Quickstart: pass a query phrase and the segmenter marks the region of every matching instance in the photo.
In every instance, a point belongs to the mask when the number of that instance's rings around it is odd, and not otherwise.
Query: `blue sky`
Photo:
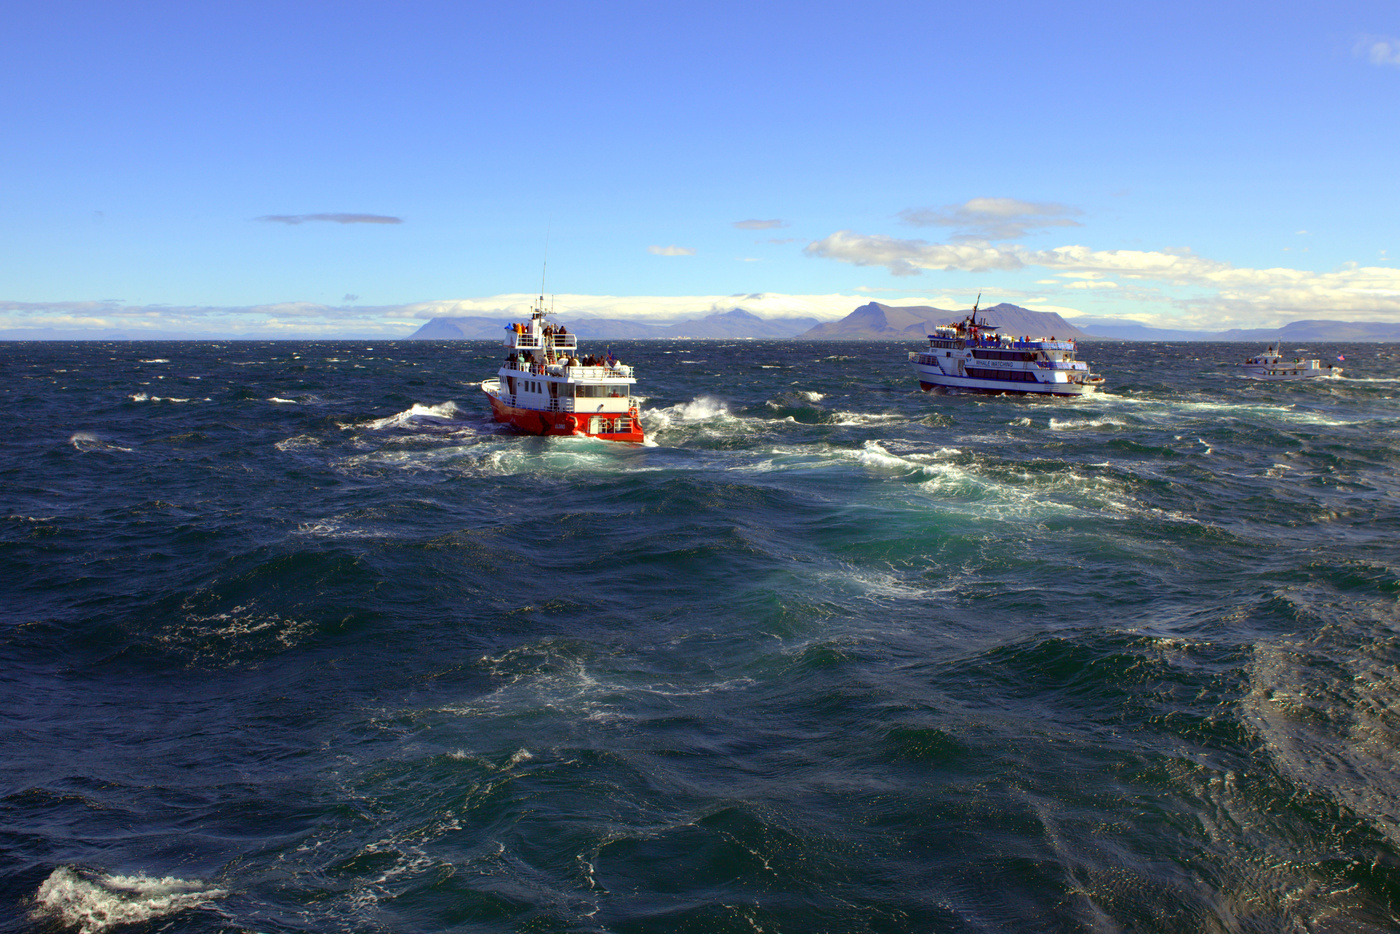
[[[0,35],[4,89],[0,103],[0,326],[197,333],[406,334],[435,313],[504,313],[538,287],[545,252],[559,307],[654,317],[742,305],[762,314],[840,317],[865,300],[964,307],[977,295],[1076,316],[1110,316],[1170,327],[1266,326],[1305,317],[1400,321],[1400,5],[1393,2],[1271,3],[876,3],[537,4],[333,3],[55,3],[11,5]]]

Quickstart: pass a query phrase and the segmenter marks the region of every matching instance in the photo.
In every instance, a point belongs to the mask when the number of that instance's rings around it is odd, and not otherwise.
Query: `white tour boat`
[[[1276,342],[1263,353],[1250,358],[1240,365],[1244,376],[1249,378],[1277,380],[1290,380],[1323,377],[1340,377],[1344,368],[1331,364],[1324,365],[1317,359],[1296,358],[1290,361],[1284,359],[1279,352],[1279,346]]]
[[[542,295],[527,322],[510,324],[505,344],[509,352],[496,377],[482,382],[482,389],[490,401],[495,419],[526,433],[541,435],[583,435],[600,439],[642,443],[645,439],[637,407],[630,393],[635,380],[631,367],[618,363],[609,352],[607,359],[577,356],[577,339],[562,326],[547,322]]]
[[[1076,360],[1075,341],[1040,337],[1010,337],[997,334],[998,327],[977,319],[977,304],[972,313],[962,321],[934,328],[927,350],[909,353],[909,358],[924,392],[936,387],[955,388],[998,393],[1028,393],[1075,396],[1093,392],[1103,381],[1103,377],[1092,374],[1087,364]]]

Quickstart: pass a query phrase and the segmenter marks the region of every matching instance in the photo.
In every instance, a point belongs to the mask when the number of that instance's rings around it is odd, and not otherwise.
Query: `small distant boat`
[[[1103,382],[1103,377],[1094,375],[1087,364],[1076,359],[1076,342],[1040,337],[1011,337],[997,334],[998,326],[977,319],[980,294],[971,314],[959,322],[934,328],[927,351],[909,352],[908,358],[924,392],[936,387],[957,388],[986,392],[1077,396],[1095,391]]]
[[[1296,358],[1292,360],[1286,360],[1279,354],[1279,345],[1275,342],[1264,353],[1251,357],[1240,365],[1243,375],[1247,378],[1277,380],[1291,380],[1324,377],[1336,378],[1341,376],[1343,368],[1332,364],[1323,365],[1318,359]]]
[[[563,327],[547,322],[542,294],[527,322],[509,324],[505,346],[509,351],[495,378],[482,381],[482,389],[490,401],[495,419],[525,433],[539,435],[581,435],[607,440],[642,443],[645,439],[637,407],[629,392],[635,381],[631,368],[615,360],[610,352],[606,358],[577,357],[577,338]]]

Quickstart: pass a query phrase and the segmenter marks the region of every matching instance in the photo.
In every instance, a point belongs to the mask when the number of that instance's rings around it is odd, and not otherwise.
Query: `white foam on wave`
[[[721,419],[733,418],[726,403],[722,400],[711,396],[699,396],[690,401],[658,409],[649,409],[642,413],[643,424],[653,431],[660,431],[677,425],[688,424],[696,424]]]
[[[294,648],[316,631],[316,623],[308,618],[298,619],[265,612],[250,604],[236,606],[224,612],[204,615],[193,613],[188,600],[184,606],[187,614],[184,620],[174,624],[158,638],[158,642],[173,648],[191,651],[195,659],[227,661],[228,657],[242,651],[249,643],[251,637],[274,640],[285,648]]]
[[[819,579],[844,591],[854,590],[862,597],[875,600],[906,600],[927,598],[937,593],[956,591],[957,585],[948,578],[940,578],[940,585],[930,588],[921,582],[912,585],[906,577],[891,570],[858,567],[852,565],[836,570],[818,570],[814,575]]]
[[[155,358],[153,359],[147,359],[139,361],[140,363],[147,364],[163,364],[170,363],[170,359],[160,358]]]
[[[729,469],[758,473],[764,473],[788,470],[806,470],[847,465],[853,460],[868,469],[894,473],[934,475],[946,469],[938,462],[962,454],[959,448],[942,447],[934,451],[901,457],[890,453],[877,441],[866,441],[862,448],[858,449],[822,444],[795,446],[776,446],[771,449],[771,456],[744,466]]]
[[[1127,424],[1120,419],[1109,417],[1082,419],[1059,419],[1052,416],[1049,421],[1049,428],[1053,431],[1066,431],[1088,429],[1094,429],[1106,427],[1123,427]]]
[[[547,439],[519,435],[504,428],[498,433],[462,427],[431,437],[446,443],[425,450],[420,435],[388,439],[383,446],[347,457],[333,464],[337,470],[353,473],[388,469],[476,477],[493,477],[527,475],[562,476],[645,472],[662,468],[634,463],[626,455],[634,446],[582,436],[554,436]],[[543,448],[536,442],[545,441]]]
[[[382,539],[390,537],[388,532],[347,525],[340,517],[300,523],[295,534],[316,538],[337,539]]]
[[[283,398],[273,396],[275,397],[269,397],[266,401],[276,404],[293,404],[291,405],[299,404],[296,400]]]
[[[946,446],[935,451],[894,454],[877,441],[867,441],[862,449],[843,452],[867,470],[906,478],[950,508],[959,501],[975,503],[975,514],[987,519],[994,516],[1027,518],[1085,512],[1119,520],[1130,515],[1151,515],[1160,521],[1201,523],[1190,517],[1169,514],[1121,500],[1122,483],[1098,474],[1085,474],[1072,467],[1048,473],[1009,469],[1010,465],[985,465],[976,460],[968,463],[964,450]]]
[[[83,872],[67,867],[59,867],[39,886],[30,915],[34,921],[56,921],[67,927],[77,928],[82,934],[97,934],[119,926],[144,923],[192,908],[205,907],[228,893],[201,882],[170,877],[153,878],[142,875],[130,876]]]
[[[454,421],[462,411],[454,402],[449,401],[434,405],[413,404],[410,409],[385,418],[370,421],[364,427],[374,430],[408,426],[420,421]]]
[[[1373,421],[1369,417],[1339,418],[1333,414],[1325,415],[1310,409],[1299,409],[1295,404],[1270,404],[1250,402],[1190,401],[1162,401],[1151,399],[1122,399],[1122,405],[1135,405],[1145,412],[1151,409],[1150,419],[1159,424],[1171,419],[1208,418],[1215,422],[1224,419],[1244,420],[1259,419],[1269,422],[1328,427],[1340,427]]]
[[[932,451],[899,455],[891,453],[877,440],[866,440],[861,449],[850,452],[857,461],[867,465],[881,468],[923,472],[932,474],[945,472],[949,465],[945,463],[946,459],[961,455],[962,451],[958,448],[944,446]]]
[[[813,391],[800,391],[799,394],[808,401],[813,403],[818,402],[825,398],[825,394]]]
[[[566,711],[587,721],[612,721],[630,719],[635,697],[678,698],[722,694],[751,687],[754,680],[744,676],[719,680],[668,680],[634,679],[630,673],[598,668],[568,645],[549,640],[522,645],[498,655],[481,657],[480,663],[498,684],[494,691],[465,703],[438,708],[434,711],[472,718]],[[533,757],[523,748],[501,768],[507,769]]]
[[[891,413],[865,413],[838,411],[833,414],[833,421],[828,423],[838,426],[861,426],[894,420],[905,419],[903,415]]]
[[[687,403],[682,403],[663,411],[669,411],[677,420],[690,422],[703,421],[730,415],[727,403],[714,397],[700,396]]]
[[[980,499],[987,497],[1020,507],[1037,506],[1049,509],[1073,508],[1040,499],[1041,491],[1018,487],[979,473],[952,460],[961,453],[959,449],[946,447],[934,452],[901,455],[890,452],[877,441],[865,441],[861,449],[848,453],[864,469],[918,479],[919,485],[928,492],[941,496],[966,497],[970,495]]]
[[[165,397],[153,396],[143,392],[133,393],[129,398],[134,402],[146,402],[187,403],[195,400],[189,398]],[[204,401],[210,401],[207,397]]]
[[[878,441],[866,440],[861,449],[852,452],[855,460],[866,466],[884,470],[928,472],[929,467],[910,458],[893,454],[883,447]]]
[[[102,451],[107,450],[131,453],[131,448],[105,442],[91,432],[79,431],[71,435],[69,441],[76,450],[83,451]]]
[[[278,451],[288,452],[313,449],[323,447],[325,442],[317,436],[302,434],[277,442],[274,446]]]

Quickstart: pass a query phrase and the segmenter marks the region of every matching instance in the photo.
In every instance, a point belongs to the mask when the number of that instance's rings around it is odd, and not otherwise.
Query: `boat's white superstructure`
[[[1278,343],[1269,346],[1264,353],[1251,357],[1240,365],[1243,375],[1249,378],[1276,380],[1291,380],[1324,377],[1340,377],[1344,368],[1331,364],[1322,365],[1319,359],[1296,358],[1292,360],[1285,360],[1279,352]]]
[[[490,401],[495,419],[526,433],[548,435],[585,435],[607,440],[641,442],[645,440],[635,400],[631,396],[631,386],[636,382],[631,368],[608,356],[603,359],[577,356],[577,339],[564,327],[547,322],[542,295],[528,321],[509,325],[505,345],[509,352],[496,378],[483,381],[482,388]]]
[[[1040,337],[1010,337],[998,334],[996,326],[977,320],[977,309],[975,305],[972,314],[959,322],[934,328],[927,350],[908,353],[922,390],[942,387],[1001,393],[1028,393],[1058,395],[1080,395],[1094,391],[1104,378],[1092,374],[1087,364],[1076,360],[1075,341]]]

